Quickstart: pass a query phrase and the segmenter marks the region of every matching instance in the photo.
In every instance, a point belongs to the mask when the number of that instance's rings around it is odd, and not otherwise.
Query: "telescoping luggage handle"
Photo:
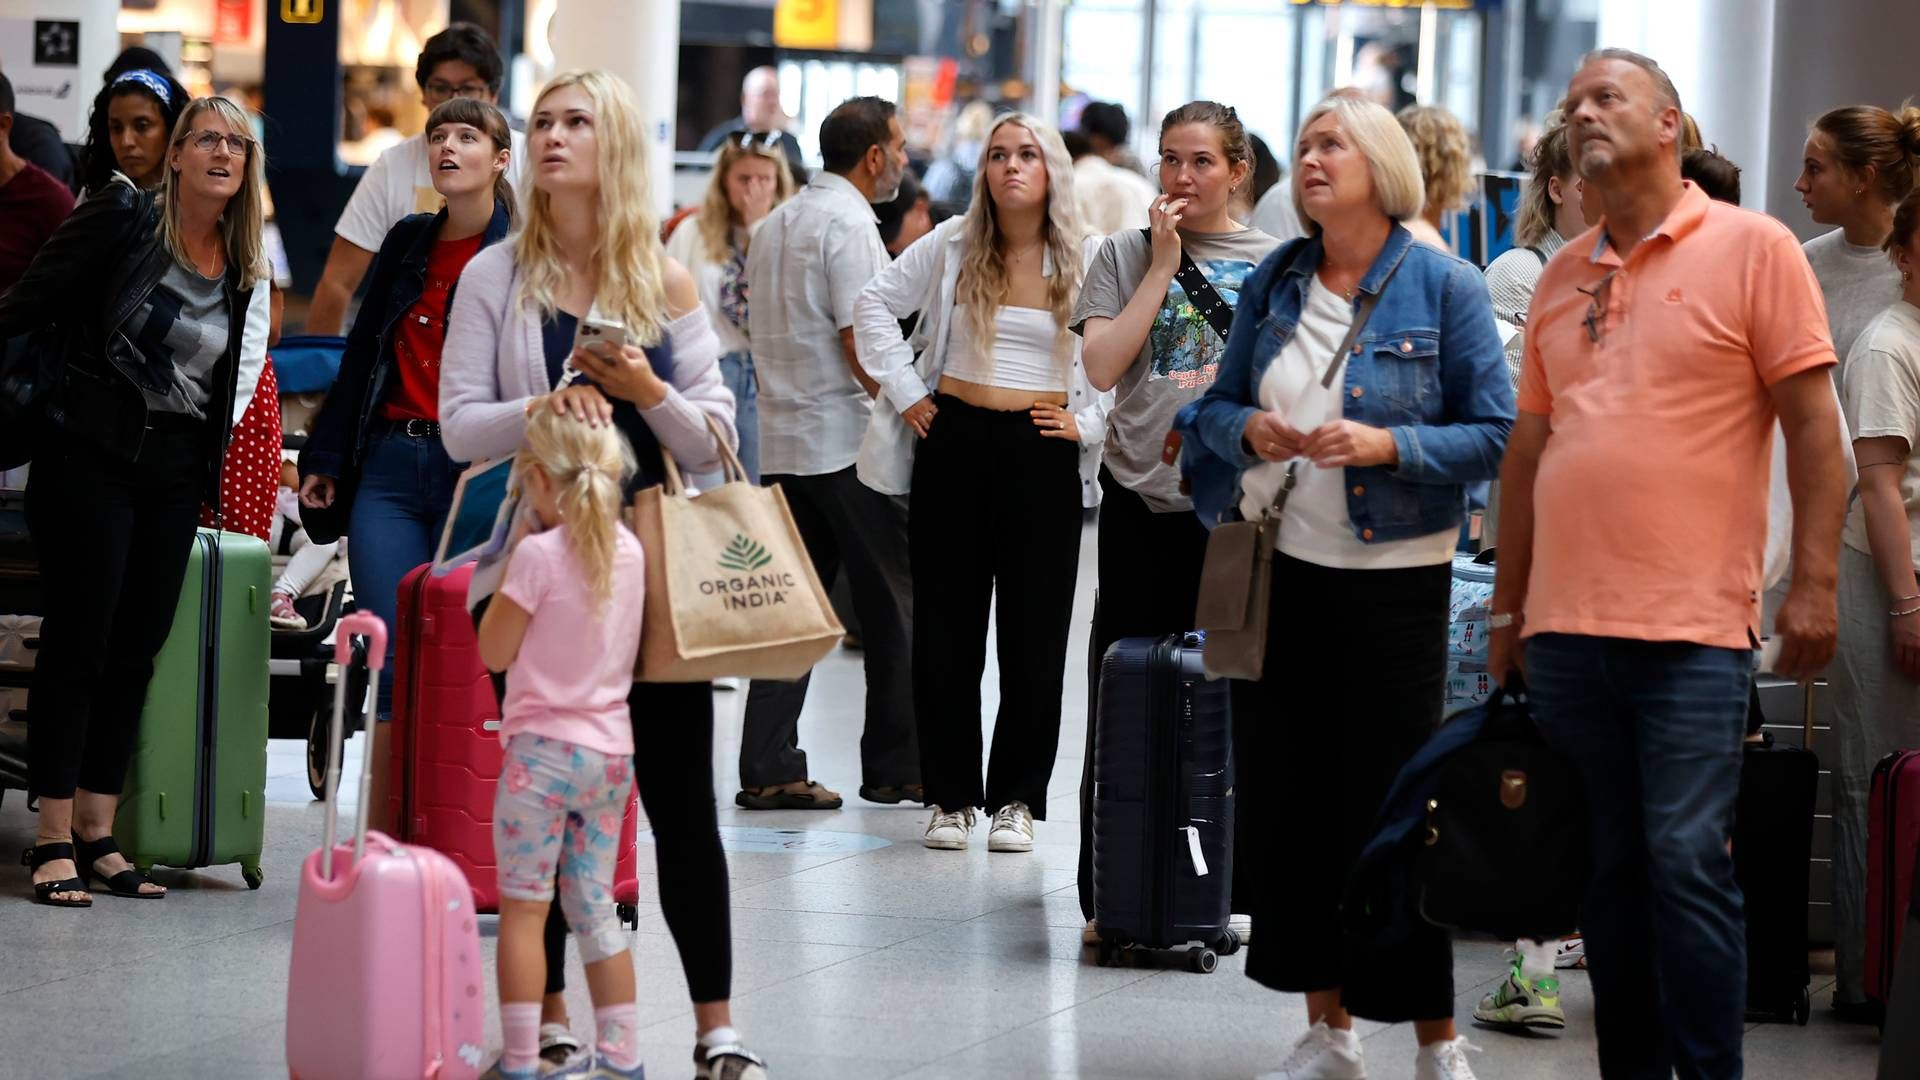
[[[337,833],[338,803],[337,798],[342,763],[344,723],[343,718],[354,635],[365,636],[368,645],[367,662],[370,676],[367,693],[370,699],[376,692],[379,674],[384,665],[388,634],[385,622],[370,612],[355,612],[341,618],[336,624],[334,654],[339,670],[335,686],[333,714],[330,733],[326,782],[327,813],[322,851],[322,880],[332,881],[332,862]],[[367,729],[354,832],[354,861],[356,865],[363,855],[368,823],[371,781],[374,764],[372,728]]]

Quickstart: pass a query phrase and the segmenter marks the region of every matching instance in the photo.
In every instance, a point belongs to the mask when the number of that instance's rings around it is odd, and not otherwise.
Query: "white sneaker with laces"
[[[1260,1075],[1256,1080],[1365,1080],[1366,1072],[1358,1037],[1350,1030],[1332,1029],[1322,1020],[1314,1024],[1296,1043],[1291,1053],[1278,1070]]]
[[[1033,817],[1026,803],[1015,801],[1004,806],[994,814],[988,841],[988,851],[993,852],[1032,852],[1034,839]]]
[[[1573,936],[1560,940],[1556,945],[1554,965],[1558,969],[1571,969],[1584,967],[1586,963],[1586,955],[1583,937]]]
[[[1417,1053],[1413,1080],[1477,1080],[1466,1058],[1466,1051],[1480,1052],[1480,1048],[1471,1044],[1464,1036],[1455,1039],[1422,1046]]]
[[[972,806],[950,811],[934,804],[931,808],[933,814],[923,838],[923,845],[929,849],[950,850],[964,850],[968,845],[971,830],[975,822],[975,814]]]

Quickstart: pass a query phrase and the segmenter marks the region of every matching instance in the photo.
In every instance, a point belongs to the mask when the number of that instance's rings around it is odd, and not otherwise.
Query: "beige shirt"
[[[1906,440],[1908,452],[1900,487],[1909,520],[1913,564],[1920,568],[1920,453],[1915,452],[1920,446],[1920,309],[1900,299],[1863,328],[1847,358],[1842,379],[1842,401],[1848,426],[1856,439],[1894,436]],[[1863,503],[1856,499],[1849,510],[1843,535],[1844,543],[1860,552],[1870,554]]]

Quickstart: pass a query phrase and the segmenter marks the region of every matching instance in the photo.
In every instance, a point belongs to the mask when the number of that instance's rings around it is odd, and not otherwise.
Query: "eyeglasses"
[[[204,130],[195,135],[191,134],[184,136],[181,141],[187,142],[202,153],[212,153],[223,141],[229,153],[236,157],[244,157],[248,152],[253,141],[250,137],[237,134],[222,134],[209,130]]]
[[[456,96],[471,99],[482,99],[488,92],[489,86],[482,82],[470,82],[457,85],[438,79],[431,79],[425,84],[424,91],[426,96],[439,102]]]
[[[727,135],[727,142],[736,143],[741,149],[773,149],[778,147],[783,133],[779,131],[755,132],[744,130],[737,130]]]
[[[1601,344],[1604,337],[1605,319],[1611,282],[1618,271],[1617,268],[1606,273],[1591,289],[1576,287],[1578,292],[1589,297],[1590,302],[1584,323],[1590,342],[1595,345]]]

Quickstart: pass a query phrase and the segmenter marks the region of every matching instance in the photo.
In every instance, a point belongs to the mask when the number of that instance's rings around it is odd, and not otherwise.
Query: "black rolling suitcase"
[[[1734,873],[1744,897],[1748,966],[1747,1019],[1807,1024],[1810,1011],[1808,945],[1809,868],[1819,767],[1818,756],[1807,748],[1777,745],[1769,732],[1745,744],[1733,839]],[[1811,739],[1809,710],[1805,738]]]
[[[1190,970],[1212,972],[1219,954],[1237,951],[1240,939],[1227,927],[1231,900],[1234,772],[1228,681],[1209,679],[1203,671],[1199,634],[1118,640],[1103,658],[1099,681],[1092,828],[1095,919],[1102,937],[1098,962],[1110,965],[1135,950],[1184,950]]]

